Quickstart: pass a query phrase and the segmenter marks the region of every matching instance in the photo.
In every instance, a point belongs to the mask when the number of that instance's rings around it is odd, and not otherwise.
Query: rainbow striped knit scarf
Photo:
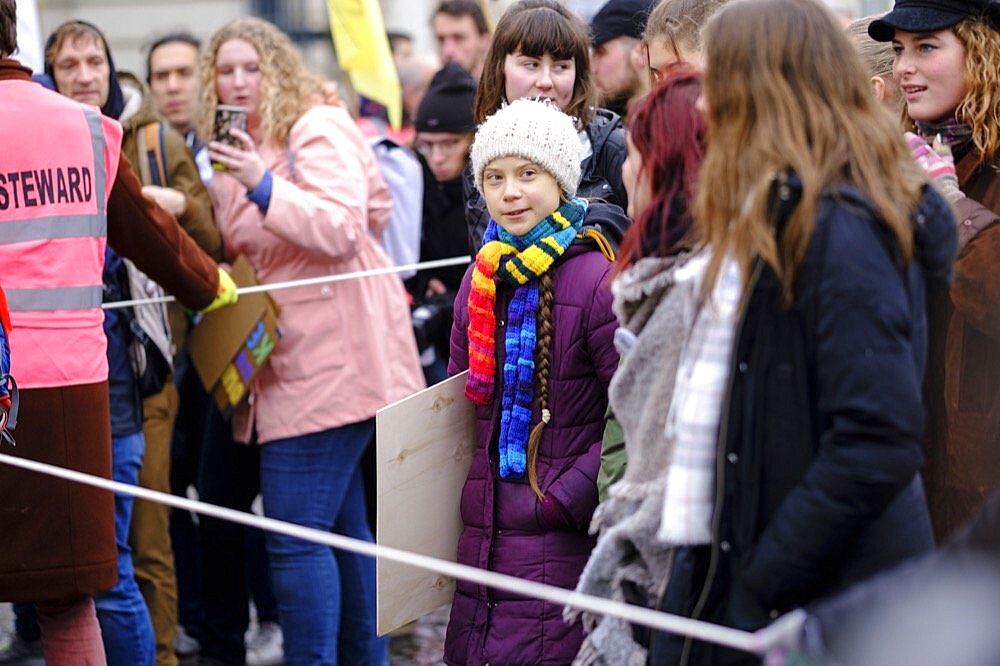
[[[536,340],[536,320],[539,297],[538,280],[568,248],[579,232],[587,209],[587,201],[576,198],[564,204],[523,236],[511,236],[491,219],[484,237],[485,242],[476,257],[468,303],[469,320],[468,333],[469,374],[464,394],[476,404],[486,405],[493,397],[496,366],[495,329],[496,278],[516,288],[507,315],[499,445],[500,478],[523,478],[526,468],[526,449],[530,428],[534,395],[534,364]]]

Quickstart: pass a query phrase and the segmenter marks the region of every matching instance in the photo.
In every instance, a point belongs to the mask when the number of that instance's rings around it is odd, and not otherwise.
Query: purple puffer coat
[[[526,480],[499,480],[497,454],[501,388],[500,377],[504,360],[503,327],[513,290],[501,284],[497,290],[497,382],[492,403],[476,408],[476,449],[460,502],[464,526],[458,544],[458,562],[573,590],[596,542],[587,532],[598,499],[596,486],[608,386],[619,359],[612,342],[616,321],[611,310],[609,280],[612,264],[591,245],[577,242],[554,267],[554,327],[549,405],[552,419],[543,432],[537,464],[539,483],[546,497],[554,498],[563,507],[563,519],[555,522],[541,514],[540,504]],[[568,626],[562,618],[562,606],[529,599],[459,581],[446,636],[445,661],[452,665],[512,664],[570,664],[584,638],[580,622]],[[449,373],[454,374],[468,368],[466,328],[468,324],[467,302],[470,286],[471,268],[456,298]],[[532,424],[540,419],[536,409]]]

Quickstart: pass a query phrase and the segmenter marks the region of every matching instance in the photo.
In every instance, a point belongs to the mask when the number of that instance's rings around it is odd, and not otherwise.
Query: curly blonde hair
[[[286,34],[272,24],[262,19],[250,17],[237,19],[225,25],[215,32],[202,51],[200,64],[201,76],[201,101],[197,127],[200,135],[206,142],[211,138],[216,108],[219,104],[215,83],[215,68],[218,49],[227,41],[239,39],[251,44],[260,56],[259,66],[261,74],[259,114],[263,136],[285,144],[292,127],[304,113],[324,97],[321,79],[307,70],[299,52]]]
[[[1000,155],[1000,31],[993,28],[983,19],[977,17],[965,19],[952,28],[966,52],[964,77],[966,92],[955,112],[956,118],[971,126],[973,143],[983,163],[996,163]]]

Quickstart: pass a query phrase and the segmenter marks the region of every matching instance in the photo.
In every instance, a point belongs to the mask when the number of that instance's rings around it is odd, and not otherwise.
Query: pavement
[[[450,609],[450,605],[437,610],[390,634],[390,666],[435,666],[443,663],[444,642]]]

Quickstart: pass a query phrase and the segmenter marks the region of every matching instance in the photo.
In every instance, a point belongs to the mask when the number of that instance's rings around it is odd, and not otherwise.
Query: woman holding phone
[[[229,259],[245,254],[263,283],[381,268],[391,265],[375,236],[387,224],[390,196],[369,150],[345,108],[318,103],[324,98],[320,79],[308,72],[289,38],[269,22],[247,17],[222,26],[210,39],[202,59],[202,100],[199,130],[209,136],[218,104],[242,107],[247,110],[248,132],[231,129],[239,148],[214,140],[208,145],[211,158],[226,168],[211,183],[210,192]],[[233,416],[236,441],[262,443],[260,467],[264,512],[269,517],[370,540],[359,460],[373,435],[375,410],[424,387],[402,283],[397,276],[389,275],[275,291],[283,336],[251,387],[252,399]],[[386,644],[375,637],[374,560],[268,532],[267,542],[284,638],[285,664],[385,663]]]

